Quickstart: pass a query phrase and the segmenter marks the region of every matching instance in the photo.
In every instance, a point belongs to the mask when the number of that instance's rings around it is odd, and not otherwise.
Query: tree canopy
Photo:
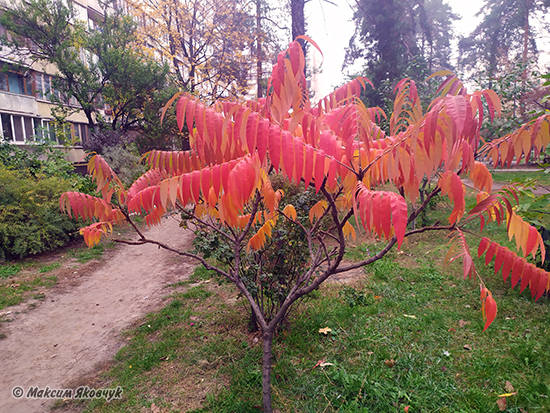
[[[541,21],[536,25],[532,24],[537,15],[544,15],[550,6],[550,2],[546,0],[487,0],[476,16],[481,16],[482,20],[473,32],[467,37],[460,40],[459,47],[461,65],[467,68],[486,69],[490,78],[502,72],[512,62],[520,60],[525,63],[532,59],[537,60],[538,56],[536,41],[536,34],[538,30],[546,30],[548,26]]]
[[[359,0],[355,3],[353,18],[356,28],[347,48],[344,66],[352,64],[356,59],[364,59],[367,63],[363,73],[372,80],[376,90],[367,92],[367,98],[370,105],[385,107],[385,101],[389,100],[388,92],[392,91],[397,81],[404,77],[410,77],[418,81],[424,79],[437,69],[450,69],[450,43],[453,37],[452,20],[457,19],[447,4],[440,0],[419,1],[415,0],[399,1]]]
[[[238,0],[215,1],[211,0],[187,0],[176,2],[169,0],[152,1],[148,0],[131,0],[130,5],[130,12],[140,20],[140,37],[145,48],[159,55],[164,61],[168,61],[182,89],[213,101],[222,96],[242,97],[248,90],[250,74],[253,62],[250,57],[252,44],[255,38],[255,19],[248,9],[249,4]]]
[[[479,256],[485,254],[486,265],[495,258],[495,272],[502,270],[505,281],[511,275],[512,287],[519,284],[522,291],[529,286],[533,298],[538,299],[550,288],[550,274],[532,264],[538,250],[545,257],[545,244],[537,230],[522,219],[516,210],[518,191],[513,187],[493,191],[492,178],[485,164],[476,160],[477,156],[491,158],[494,164],[504,166],[528,160],[550,144],[550,114],[545,114],[509,135],[479,147],[482,118],[492,118],[501,114],[500,100],[492,90],[467,92],[460,81],[449,72],[437,73],[445,78],[427,111],[423,111],[414,81],[406,78],[398,82],[388,135],[377,124],[386,114],[379,108],[367,108],[358,98],[371,81],[360,77],[339,88],[317,104],[310,102],[303,71],[305,60],[301,46],[295,40],[280,54],[272,72],[268,98],[244,102],[220,101],[208,106],[190,94],[180,95],[176,105],[178,127],[186,125],[191,133],[191,151],[151,151],[146,158],[149,170],[127,189],[104,159],[96,154],[88,164],[101,198],[69,191],[60,200],[61,210],[89,221],[81,230],[87,243],[92,246],[116,224],[129,223],[137,233],[137,240],[116,239],[134,245],[152,243],[181,255],[190,257],[235,284],[250,305],[262,332],[263,344],[263,391],[264,411],[271,412],[271,348],[276,328],[297,300],[315,290],[330,276],[367,265],[382,258],[396,245],[400,247],[406,238],[427,231],[452,236],[447,261],[462,260],[462,276],[478,281],[486,330],[496,317],[497,305],[489,289],[476,271],[465,234],[479,221]],[[274,312],[257,301],[266,276],[254,260],[266,246],[278,221],[283,221],[300,233],[306,254]],[[232,258],[229,267],[210,262],[199,252],[179,250],[147,237],[134,222],[133,214],[143,214],[147,225],[157,225],[170,210],[223,240]],[[347,237],[352,237],[360,228],[386,240],[387,244],[377,253],[352,264],[343,262]],[[274,189],[274,179],[280,179],[317,193],[318,201],[310,207],[308,217],[299,217],[294,205],[281,203],[284,193]],[[435,195],[446,196],[453,208],[446,222],[413,229],[409,227]],[[516,252],[488,239],[483,231],[487,221],[495,221],[516,243]],[[466,211],[466,193],[461,180],[468,175],[477,195],[474,207]],[[438,182],[420,198],[424,178]]]
[[[166,88],[168,68],[137,49],[136,23],[117,9],[105,8],[103,16],[98,16],[93,28],[88,26],[88,22],[79,20],[79,15],[74,3],[60,0],[32,0],[28,2],[20,2],[5,10],[0,18],[0,24],[10,33],[1,41],[18,55],[23,65],[40,64],[46,67],[51,63],[56,71],[53,81],[53,90],[43,91],[46,95],[58,104],[57,113],[62,115],[70,111],[83,111],[92,127],[100,122],[99,110],[105,102],[113,112],[111,128],[121,130],[140,129],[144,113],[156,92]],[[78,103],[78,108],[70,108],[66,104],[73,97]],[[158,112],[159,107],[152,109]]]

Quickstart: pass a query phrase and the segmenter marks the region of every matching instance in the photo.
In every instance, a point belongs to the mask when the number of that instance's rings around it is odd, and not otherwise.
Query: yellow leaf
[[[354,241],[356,238],[356,234],[355,230],[348,220],[342,229],[343,231],[344,236],[348,239],[351,237]]]
[[[496,396],[500,398],[505,397],[509,397],[517,394],[517,392],[513,392],[511,393],[507,393]]]
[[[325,334],[326,336],[329,332],[333,331],[328,327],[323,328],[319,329],[319,333]]]
[[[284,208],[283,212],[286,216],[295,221],[297,217],[297,213],[293,205],[289,204]]]
[[[313,224],[314,219],[316,218],[320,218],[328,206],[327,202],[324,200],[322,200],[318,202],[310,209],[309,216],[310,220]]]

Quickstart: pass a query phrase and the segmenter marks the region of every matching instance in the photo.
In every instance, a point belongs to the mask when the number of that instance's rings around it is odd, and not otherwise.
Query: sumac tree
[[[529,286],[533,297],[538,298],[549,289],[549,274],[534,266],[525,257],[545,248],[540,235],[516,214],[517,193],[513,187],[492,191],[492,178],[485,164],[475,160],[478,155],[491,157],[495,165],[507,166],[537,153],[550,142],[548,113],[508,136],[480,148],[480,129],[484,115],[492,118],[501,111],[499,99],[491,89],[468,93],[458,79],[448,72],[436,73],[445,78],[427,112],[423,112],[413,81],[405,79],[398,83],[389,133],[385,133],[377,124],[385,114],[378,108],[366,108],[357,97],[370,82],[364,78],[358,78],[339,88],[315,105],[310,102],[303,73],[304,55],[297,41],[279,55],[270,79],[267,98],[249,102],[219,101],[208,107],[188,94],[179,95],[176,106],[178,127],[188,126],[192,150],[185,152],[150,151],[145,157],[149,170],[126,190],[113,171],[99,155],[93,156],[88,166],[102,197],[70,192],[61,197],[61,209],[74,216],[93,221],[81,230],[88,244],[93,245],[116,224],[128,223],[136,230],[139,239],[125,243],[136,245],[150,243],[194,259],[234,283],[249,303],[261,328],[263,341],[263,410],[271,413],[271,350],[275,330],[294,302],[317,288],[330,276],[367,265],[381,258],[396,245],[399,249],[406,237],[429,231],[451,235],[453,240],[446,261],[463,260],[463,276],[479,279],[486,329],[496,317],[497,304],[475,270],[471,253],[465,238],[465,224],[480,221],[480,231],[488,219],[504,225],[510,237],[516,237],[517,253],[479,235],[478,255],[484,254],[487,265],[495,257],[495,271],[502,269],[505,280],[511,272],[512,285],[519,283],[522,290]],[[251,290],[262,274],[244,281],[242,275],[248,262],[240,257],[261,250],[272,236],[277,220],[284,220],[301,232],[307,245],[307,263],[296,277],[276,312],[268,313],[259,306]],[[169,210],[181,212],[182,216],[217,234],[231,248],[232,266],[222,268],[209,263],[200,254],[176,249],[147,237],[133,221],[133,214],[143,214],[148,225],[157,225]],[[321,199],[311,207],[307,226],[300,221],[292,203],[282,207],[281,194],[273,189],[272,180],[275,176],[313,189]],[[387,240],[387,245],[374,255],[352,264],[343,264],[347,237],[355,236],[354,224]],[[446,223],[407,229],[435,195],[447,196],[453,208]],[[465,189],[460,177],[469,175],[477,192],[477,205],[466,214]],[[438,183],[418,201],[424,176]]]

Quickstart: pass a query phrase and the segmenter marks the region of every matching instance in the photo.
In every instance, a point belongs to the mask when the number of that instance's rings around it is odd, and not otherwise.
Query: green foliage
[[[60,268],[61,264],[58,262],[48,265],[44,265],[40,267],[39,272],[40,273],[45,273],[50,272],[58,268]]]
[[[35,178],[40,175],[48,177],[68,178],[72,176],[73,167],[72,163],[67,160],[65,155],[62,150],[55,148],[49,141],[41,142],[36,142],[26,149],[22,149],[16,146],[0,140],[0,164],[4,165],[7,169],[18,170],[26,176]]]
[[[0,164],[0,259],[13,259],[54,249],[63,245],[76,238],[78,225],[66,215],[60,213],[58,199],[63,192],[72,189],[71,181],[54,177],[42,177],[38,179],[27,177],[24,173],[7,169]]]
[[[17,274],[21,271],[21,267],[22,268],[20,264],[6,264],[4,265],[0,265],[0,278],[8,278]]]
[[[310,258],[306,237],[302,229],[285,219],[280,218],[272,230],[272,235],[267,241],[264,247],[257,251],[241,251],[241,278],[249,291],[265,314],[268,321],[277,312],[308,263]],[[195,234],[194,244],[196,253],[200,254],[206,259],[212,259],[228,267],[233,268],[235,256],[231,247],[219,232],[202,227]],[[273,189],[281,189],[285,192],[285,196],[282,200],[279,209],[283,209],[286,204],[291,204],[296,208],[297,218],[303,226],[308,227],[310,223],[309,218],[309,210],[319,199],[311,188],[306,191],[303,187],[275,181]],[[250,329],[255,330],[259,328],[252,312]],[[224,231],[223,227],[218,230]]]
[[[458,19],[449,6],[440,0],[430,0],[420,3],[413,1],[389,2],[382,0],[359,0],[353,18],[357,27],[346,51],[345,65],[352,65],[358,58],[366,59],[368,63],[361,73],[373,82],[375,89],[367,89],[363,97],[368,107],[379,106],[389,115],[392,109],[394,87],[398,80],[408,77],[416,81],[419,88],[423,86],[421,82],[436,70],[443,68],[450,69],[450,43],[453,37],[452,20]]]
[[[146,166],[140,163],[141,159],[136,150],[131,151],[132,145],[120,146],[108,147],[103,154],[104,159],[108,162],[111,167],[116,173],[126,187],[128,187],[146,171]]]
[[[102,123],[99,110],[104,102],[108,104],[112,113],[111,128],[126,130],[140,128],[143,118],[142,113],[148,106],[153,95],[166,86],[168,66],[157,63],[152,57],[140,52],[137,46],[136,23],[130,16],[122,14],[120,8],[108,8],[109,4],[102,4],[104,17],[94,22],[94,30],[88,29],[88,22],[78,20],[80,16],[73,3],[59,0],[32,0],[28,2],[14,4],[0,15],[0,24],[16,36],[4,37],[1,43],[14,49],[21,57],[22,62],[29,58],[49,63],[55,66],[59,74],[53,81],[53,91],[47,91],[47,97],[58,104],[55,113],[57,118],[65,118],[73,109],[64,103],[73,96],[81,107],[73,110],[84,112],[90,125]],[[150,109],[157,115],[159,106]],[[35,47],[28,48],[29,38]]]
[[[482,135],[486,141],[498,138],[510,133],[517,129],[530,118],[529,112],[535,108],[531,98],[533,91],[540,87],[539,72],[529,69],[534,66],[534,62],[524,62],[520,61],[503,68],[502,72],[497,74],[493,74],[488,70],[479,70],[474,78],[479,88],[490,88],[494,90],[500,98],[503,110],[501,117],[497,118],[492,122],[488,119],[484,119],[482,127]]]
[[[537,47],[535,39],[538,30],[532,23],[538,13],[545,14],[550,6],[548,0],[535,0],[531,1],[515,0],[488,0],[481,8],[477,14],[481,17],[481,21],[468,37],[461,39],[459,43],[460,62],[463,67],[477,69],[483,68],[487,70],[489,77],[497,76],[506,72],[506,66],[509,62],[520,60],[525,61],[537,55]],[[546,23],[540,23],[541,29],[545,30]]]
[[[340,291],[339,290],[339,295],[342,300],[351,307],[372,305],[374,302],[374,298],[370,295],[353,287],[347,286],[344,285]]]
[[[9,280],[0,283],[0,310],[6,307],[19,304],[25,300],[25,297],[30,295],[34,291],[41,287],[50,288],[57,282],[57,278],[54,276],[43,277],[37,276],[30,279],[23,279],[17,280],[17,283],[13,283]],[[44,293],[36,293],[30,296],[35,299],[44,299]]]
[[[88,262],[92,260],[97,260],[101,258],[105,251],[105,247],[104,244],[98,244],[93,247],[79,250],[69,250],[69,255],[75,257],[79,263],[84,263]]]

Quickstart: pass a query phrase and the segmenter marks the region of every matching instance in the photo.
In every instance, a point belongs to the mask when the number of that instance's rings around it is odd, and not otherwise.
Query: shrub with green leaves
[[[78,225],[67,216],[62,214],[59,209],[59,197],[63,192],[74,189],[72,183],[69,179],[42,176],[30,177],[23,172],[8,169],[0,163],[0,260],[10,260],[54,249],[66,244],[78,234],[77,229]]]

